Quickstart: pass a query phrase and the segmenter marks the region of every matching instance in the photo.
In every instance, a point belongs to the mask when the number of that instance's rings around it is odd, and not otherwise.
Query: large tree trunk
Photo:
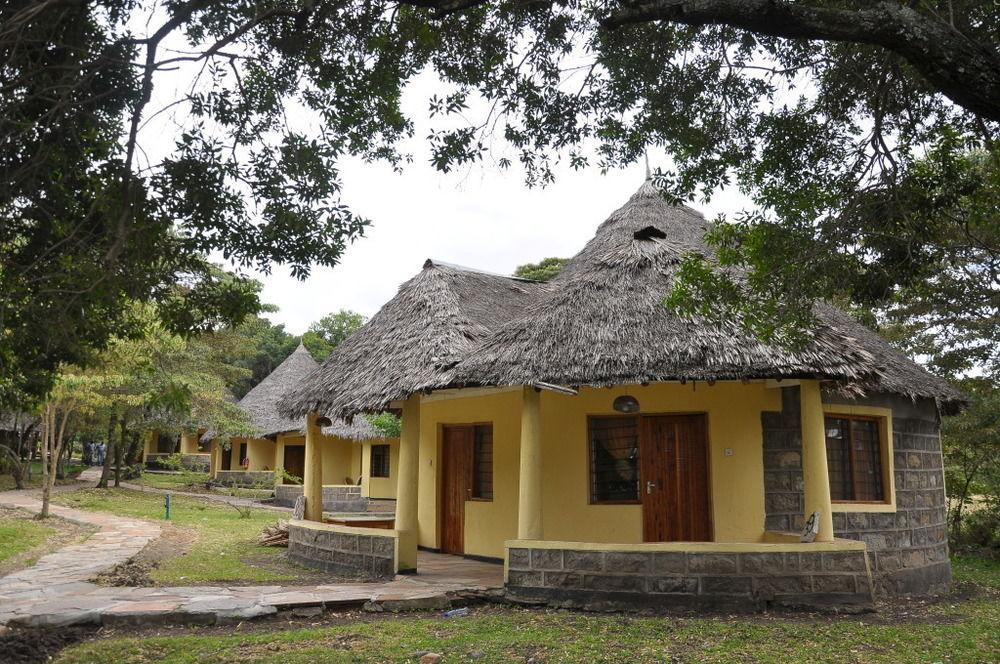
[[[1000,52],[991,44],[970,37],[945,20],[897,1],[872,2],[857,9],[825,6],[819,3],[788,2],[777,0],[647,0],[626,3],[604,20],[603,26],[611,28],[626,24],[661,20],[695,26],[722,25],[745,29],[755,33],[787,38],[868,44],[881,47],[902,57],[937,90],[968,110],[987,119],[1000,121]]]
[[[140,442],[141,438],[140,433],[137,429],[132,432],[131,440],[126,457],[126,465],[131,466],[138,464],[140,462],[141,454],[141,447]]]

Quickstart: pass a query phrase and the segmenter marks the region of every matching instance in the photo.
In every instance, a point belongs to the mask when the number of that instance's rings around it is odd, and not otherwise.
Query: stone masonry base
[[[323,486],[323,510],[329,512],[368,512],[369,499],[361,496],[361,486],[337,485],[335,486]],[[275,487],[275,504],[280,506],[293,507],[297,497],[303,495],[303,486],[299,485],[282,484]]]
[[[625,552],[570,549],[508,548],[508,594],[517,599],[543,601],[561,606],[597,609],[648,607],[686,609],[713,609],[753,612],[774,606],[813,609],[829,609],[863,611],[873,609],[872,585],[865,550],[767,553],[723,552]]]
[[[288,559],[298,564],[340,575],[370,579],[386,579],[395,576],[395,532],[390,530],[368,529],[295,521],[289,522],[289,536]]]

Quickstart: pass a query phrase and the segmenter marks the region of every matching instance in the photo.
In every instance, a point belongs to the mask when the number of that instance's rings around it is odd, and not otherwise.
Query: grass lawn
[[[968,600],[957,594],[936,603],[904,602],[875,614],[856,616],[822,616],[807,614],[695,617],[646,617],[630,615],[587,614],[502,607],[477,608],[467,617],[445,620],[438,615],[372,617],[355,614],[330,626],[290,629],[276,623],[240,626],[247,634],[233,634],[233,628],[194,628],[175,636],[156,634],[125,638],[115,637],[83,643],[64,652],[56,661],[64,664],[89,662],[240,663],[252,662],[293,663],[414,661],[414,652],[431,651],[444,654],[444,662],[795,662],[984,662],[1000,660],[1000,593],[1000,564],[962,559],[955,564],[955,575],[965,593],[970,582],[979,584]]]
[[[8,518],[5,514],[3,519],[0,523],[0,566],[6,561],[39,545],[57,532],[55,528],[26,518]]]
[[[159,584],[166,585],[230,582],[244,584],[295,580],[304,571],[300,567],[286,563],[279,556],[285,549],[257,546],[255,539],[264,526],[277,520],[276,513],[263,510],[253,510],[249,519],[241,518],[237,511],[228,505],[212,504],[197,498],[173,496],[171,512],[171,532],[166,533],[156,545],[164,549],[157,558],[158,567],[151,572],[152,579]],[[53,497],[54,502],[82,509],[141,518],[164,523],[164,495],[123,489],[86,489],[58,494]],[[180,555],[178,541],[190,546],[184,555]]]

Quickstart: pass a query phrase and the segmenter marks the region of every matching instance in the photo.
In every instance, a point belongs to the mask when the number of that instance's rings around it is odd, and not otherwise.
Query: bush
[[[955,533],[953,529],[951,546],[954,550],[968,552],[980,556],[1000,561],[1000,506],[993,504],[987,504],[969,512],[963,517],[959,532]]]
[[[182,469],[182,455],[180,452],[176,452],[156,460],[155,464],[159,469],[175,471],[178,471]]]

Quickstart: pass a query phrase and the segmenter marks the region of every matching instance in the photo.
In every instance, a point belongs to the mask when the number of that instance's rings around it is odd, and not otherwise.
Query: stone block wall
[[[196,472],[208,472],[210,468],[210,454],[185,454],[180,456],[181,467]],[[147,454],[145,463],[147,467],[152,469],[163,468],[160,464],[160,460],[172,455],[170,454]]]
[[[323,510],[329,512],[346,512],[351,513],[368,511],[370,501],[361,495],[361,486],[323,486]],[[304,494],[302,485],[283,485],[275,486],[275,504],[292,508],[297,497]]]
[[[253,471],[233,470],[225,471],[221,470],[217,472],[214,482],[224,486],[230,486],[256,488],[271,488],[274,483],[274,471]]]
[[[864,610],[873,608],[871,580],[865,551],[738,552],[614,551],[512,547],[508,551],[508,571],[507,592],[515,598],[546,601],[557,605],[596,609],[626,607],[692,608],[757,611],[773,606],[812,608],[850,608]]]
[[[365,529],[298,522],[290,522],[288,558],[295,563],[339,575],[374,580],[392,578],[395,574],[395,533],[391,531],[374,529],[369,533],[359,532]]]
[[[872,512],[835,512],[833,516],[835,536],[863,541],[867,544],[877,591],[889,595],[908,594],[932,594],[946,591],[950,584],[943,465],[936,408],[930,399],[916,402],[889,395],[878,395],[854,402],[825,394],[824,402],[890,407],[893,412],[893,456],[896,509],[894,513]],[[798,388],[782,388],[783,412],[763,414],[766,527],[772,530],[797,530],[801,528],[803,507]]]

